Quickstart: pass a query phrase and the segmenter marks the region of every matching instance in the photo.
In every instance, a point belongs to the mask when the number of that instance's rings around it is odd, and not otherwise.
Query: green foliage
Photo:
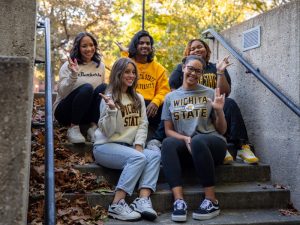
[[[218,31],[221,31],[241,22],[250,17],[276,6],[288,2],[283,0],[273,0],[268,3],[263,0],[145,0],[145,28],[155,39],[156,59],[171,72],[176,64],[180,62],[183,55],[183,51],[188,40],[194,38],[201,38],[201,33],[208,28],[212,27]],[[48,17],[51,19],[52,35],[52,48],[54,56],[54,73],[57,74],[57,70],[61,65],[62,56],[69,50],[73,39],[78,32],[84,31],[88,31],[94,34],[98,39],[100,48],[107,66],[111,67],[116,58],[120,56],[118,48],[114,43],[116,41],[121,42],[124,46],[128,46],[130,40],[135,33],[142,29],[141,21],[142,15],[142,0],[40,0],[38,12],[41,18]]]

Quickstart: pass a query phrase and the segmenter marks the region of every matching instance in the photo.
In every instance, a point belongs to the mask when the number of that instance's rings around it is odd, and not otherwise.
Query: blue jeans
[[[142,152],[137,151],[133,147],[120,144],[116,143],[105,143],[107,144],[95,145],[93,151],[94,156],[97,163],[105,167],[113,169],[123,169],[121,174],[117,185],[116,190],[120,189],[126,192],[127,194],[132,195],[132,194],[137,183],[139,181],[138,189],[145,188],[149,188],[154,192],[156,189],[156,185],[160,169],[160,161],[161,157],[160,152],[158,152],[146,149]]]

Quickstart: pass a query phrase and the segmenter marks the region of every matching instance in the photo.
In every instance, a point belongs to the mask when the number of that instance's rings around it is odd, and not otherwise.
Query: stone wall
[[[36,0],[0,0],[0,13],[1,17],[0,24],[0,38],[1,42],[0,47],[0,104],[1,108],[0,113],[0,178],[1,182],[0,189],[0,225],[25,225],[26,223],[28,202],[30,163],[31,131],[31,120],[33,91],[33,73],[35,53],[36,10]]]
[[[295,114],[285,105],[258,80],[252,74],[246,73],[245,68],[236,60],[231,56],[230,60],[234,63],[228,70],[232,79],[232,91],[230,96],[236,100],[241,109],[247,128],[250,140],[254,145],[257,154],[262,161],[271,165],[272,179],[273,182],[287,186],[291,189],[293,203],[300,210],[300,118]],[[224,31],[221,33],[225,40],[256,68],[279,89],[295,103],[299,106],[300,102],[300,22],[300,1],[298,0],[274,9]],[[242,49],[242,32],[257,26],[261,25],[261,46],[257,48],[243,52]],[[210,41],[210,45],[214,53],[212,57],[212,62],[229,54],[217,41]]]

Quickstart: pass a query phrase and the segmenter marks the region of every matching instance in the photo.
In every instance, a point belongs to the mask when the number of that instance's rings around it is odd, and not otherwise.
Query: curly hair
[[[208,45],[207,44],[207,43],[200,39],[193,39],[189,41],[185,49],[183,54],[184,54],[185,57],[190,55],[190,50],[191,46],[194,41],[198,41],[202,43],[206,50],[207,54],[205,59],[206,63],[208,63],[210,59],[211,51]]]
[[[147,62],[152,62],[154,58],[155,52],[155,50],[153,46],[154,45],[154,41],[153,37],[149,34],[150,33],[144,30],[141,30],[135,34],[131,40],[130,44],[129,45],[129,57],[131,58],[135,58],[137,54],[137,46],[139,42],[140,38],[145,36],[150,38],[151,47],[152,51],[151,52],[147,57]]]
[[[136,92],[136,89],[138,77],[138,71],[135,63],[129,58],[119,58],[113,65],[109,79],[109,85],[107,89],[106,93],[110,93],[112,96],[112,98],[117,106],[122,109],[124,107],[122,103],[122,77],[127,67],[127,65],[131,63],[134,67],[136,72],[136,77],[133,83],[133,85],[128,87],[126,92],[129,98],[133,101],[133,105],[135,110],[139,110],[141,113],[141,101]]]
[[[101,62],[101,56],[98,52],[98,44],[96,39],[90,33],[86,32],[81,32],[75,37],[74,41],[73,46],[70,52],[70,56],[72,60],[76,59],[78,62],[78,64],[82,64],[85,62],[82,60],[82,56],[80,50],[80,43],[83,38],[87,36],[91,38],[95,47],[95,52],[92,58],[92,61],[96,62],[98,68]]]

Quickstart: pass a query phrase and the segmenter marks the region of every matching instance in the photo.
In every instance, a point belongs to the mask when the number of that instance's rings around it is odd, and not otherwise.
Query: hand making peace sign
[[[68,68],[73,72],[77,74],[79,72],[79,68],[78,63],[75,57],[74,61],[69,57],[68,56],[68,61],[69,63]]]
[[[116,108],[115,104],[113,100],[110,96],[102,94],[103,93],[99,93],[99,94],[105,102],[108,107],[112,110],[116,109]]]

